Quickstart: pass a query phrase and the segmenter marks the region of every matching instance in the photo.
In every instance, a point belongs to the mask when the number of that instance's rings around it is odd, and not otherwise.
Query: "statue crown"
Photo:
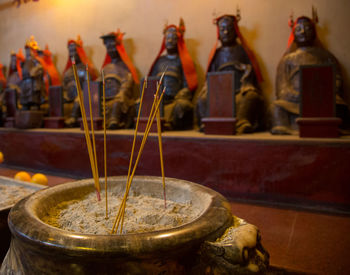
[[[40,48],[38,44],[33,35],[31,35],[29,39],[26,42],[25,47],[28,47],[34,50],[40,50]]]

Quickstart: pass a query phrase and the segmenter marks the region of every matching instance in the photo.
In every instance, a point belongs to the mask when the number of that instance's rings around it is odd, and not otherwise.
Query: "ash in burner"
[[[35,190],[31,188],[27,188],[23,186],[15,185],[0,185],[0,209],[10,207],[16,203],[16,202],[25,197],[36,191],[37,190]]]
[[[118,194],[108,191],[108,219],[106,219],[105,200],[97,201],[95,192],[91,193],[81,200],[74,200],[60,203],[54,208],[50,209],[49,214],[41,219],[45,222],[50,225],[69,231],[86,234],[96,234],[103,235],[110,234],[116,216],[118,212],[122,197],[122,194]],[[178,203],[167,199],[167,208],[164,207],[164,200],[144,195],[139,195],[135,193],[129,195],[127,200],[125,216],[123,228],[123,233],[134,233],[149,232],[177,227],[187,223],[199,216],[200,210],[194,208],[191,201],[184,203]],[[104,191],[101,191],[101,198],[105,197]]]

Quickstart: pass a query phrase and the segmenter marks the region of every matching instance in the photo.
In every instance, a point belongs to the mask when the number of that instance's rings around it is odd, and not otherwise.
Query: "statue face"
[[[218,24],[219,30],[219,38],[223,46],[228,46],[234,44],[236,40],[236,31],[235,33],[233,18],[229,17],[223,17],[223,18],[219,20]]]
[[[68,45],[69,57],[70,59],[74,57],[75,61],[78,63],[80,59],[78,53],[77,54],[77,50],[76,46],[77,47],[75,43],[71,43]]]
[[[118,53],[116,49],[116,42],[113,36],[112,38],[108,38],[104,39],[104,44],[107,50],[108,55],[113,59],[114,58],[118,57]]]
[[[15,54],[13,54],[11,55],[10,64],[10,69],[13,71],[17,71],[17,65],[16,67],[17,59],[17,58]]]
[[[314,26],[310,20],[306,18],[301,18],[303,19],[299,19],[296,25],[294,30],[295,42],[296,42],[298,46],[307,46],[312,45],[315,39],[316,35]]]
[[[168,52],[169,53],[176,53],[177,51],[177,44],[178,40],[176,28],[172,27],[168,29],[165,34],[165,45]]]
[[[32,57],[32,52],[31,48],[27,47],[25,47],[25,55],[26,59],[31,59]]]

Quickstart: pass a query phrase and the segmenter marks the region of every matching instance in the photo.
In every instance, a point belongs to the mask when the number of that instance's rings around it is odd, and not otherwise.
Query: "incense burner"
[[[11,208],[15,203],[16,201],[12,201],[5,206],[0,206],[0,261],[2,261],[5,256],[8,249],[10,245],[11,235],[8,226],[7,222],[7,218]],[[6,188],[6,186],[13,187],[17,186],[23,188],[28,189],[28,193],[30,192],[34,192],[43,188],[44,186],[33,183],[15,180],[7,177],[0,176],[0,183],[1,187]],[[17,201],[19,200],[23,198],[23,194],[21,197],[17,197]]]
[[[109,235],[78,234],[50,226],[41,220],[46,214],[50,208],[62,202],[80,198],[82,194],[94,192],[94,184],[92,179],[63,184],[38,192],[15,205],[9,215],[9,225],[12,235],[11,247],[2,265],[0,273],[5,274],[21,273],[28,274],[159,274],[192,274],[200,269],[200,250],[205,242],[205,250],[215,254],[219,249],[209,245],[214,242],[234,223],[234,218],[231,213],[230,205],[224,197],[213,190],[194,183],[178,179],[166,178],[167,199],[179,202],[190,200],[193,206],[199,208],[201,213],[198,217],[186,224],[169,229],[135,234]],[[162,178],[145,176],[135,177],[131,188],[146,195],[163,198]],[[119,185],[125,187],[126,177],[111,177],[108,181],[110,185]]]

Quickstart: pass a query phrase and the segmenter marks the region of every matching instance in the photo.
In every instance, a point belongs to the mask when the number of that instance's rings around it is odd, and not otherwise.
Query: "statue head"
[[[178,49],[177,47],[178,41],[177,30],[175,26],[174,26],[166,29],[165,34],[165,46],[167,50],[168,54],[173,54],[177,53]]]
[[[237,36],[234,25],[235,23],[235,17],[233,16],[222,16],[217,22],[217,23],[219,30],[219,38],[223,46],[229,46],[235,44]]]
[[[111,34],[104,35],[100,37],[103,39],[103,42],[107,50],[107,54],[111,57],[112,60],[118,58],[119,56],[118,52],[116,48],[116,43],[117,45],[116,39],[116,35],[113,33],[109,33]]]
[[[10,60],[10,71],[14,72],[17,71],[17,57],[16,53],[12,51],[11,53]]]
[[[74,58],[76,63],[80,63],[81,61],[78,53],[77,48],[78,47],[76,43],[73,42],[68,44],[69,58],[70,59]]]
[[[315,26],[312,20],[307,17],[299,17],[297,21],[294,28],[294,40],[298,47],[303,46],[311,46],[314,42],[316,37],[316,33]]]
[[[29,40],[26,41],[25,48],[25,52],[26,58],[30,59],[30,58],[34,57],[34,51],[36,51],[40,50],[40,48],[38,44],[33,35],[32,35]]]

